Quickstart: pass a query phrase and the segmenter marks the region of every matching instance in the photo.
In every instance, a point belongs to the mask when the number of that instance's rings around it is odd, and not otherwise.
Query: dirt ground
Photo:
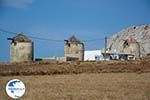
[[[84,73],[80,74],[76,74],[58,75],[46,75],[26,76],[0,76],[0,100],[12,100],[7,95],[5,91],[5,87],[7,82],[11,79],[16,79],[16,78],[21,80],[25,83],[26,89],[26,91],[24,95],[20,100],[150,100],[150,73],[88,73]]]

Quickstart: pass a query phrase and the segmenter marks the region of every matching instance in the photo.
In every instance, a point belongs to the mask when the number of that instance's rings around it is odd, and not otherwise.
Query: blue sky
[[[72,35],[74,35],[81,40],[88,40],[93,39],[102,38],[106,36],[110,36],[119,31],[129,26],[143,24],[150,24],[150,0],[0,0],[0,28],[18,33],[23,32],[27,35],[29,35],[44,38],[50,38],[54,39],[63,40],[68,38]],[[42,41],[33,39],[34,43],[35,53],[35,57],[58,56],[63,56],[63,50],[64,42]],[[9,60],[9,46],[10,42],[6,40],[7,37],[11,37],[15,36],[8,33],[0,32],[0,62],[7,61]],[[104,41],[100,40],[89,42],[85,42],[85,49],[88,50],[97,49],[101,49],[104,45]]]

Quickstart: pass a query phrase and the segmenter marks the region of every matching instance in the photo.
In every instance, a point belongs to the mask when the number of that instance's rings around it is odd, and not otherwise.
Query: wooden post
[[[107,37],[105,37],[105,47],[104,56],[104,60],[106,60],[106,56],[107,44]]]

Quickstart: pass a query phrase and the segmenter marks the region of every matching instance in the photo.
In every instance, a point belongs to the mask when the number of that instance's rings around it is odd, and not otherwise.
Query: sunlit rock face
[[[119,53],[128,53],[126,52],[130,53],[134,52],[134,56],[136,54],[141,57],[145,57],[146,55],[150,53],[150,25],[138,25],[136,26],[132,26],[122,30],[114,35],[108,39],[107,50],[108,52]],[[130,41],[129,43],[127,42]]]

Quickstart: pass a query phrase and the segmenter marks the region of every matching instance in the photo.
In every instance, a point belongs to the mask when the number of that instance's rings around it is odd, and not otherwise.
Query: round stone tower
[[[33,59],[33,54],[34,56],[33,47],[33,43],[29,38],[22,34],[18,34],[18,35],[12,38],[8,38],[8,40],[11,40],[10,51],[10,61],[13,62],[17,62],[32,61]]]
[[[130,37],[126,42],[125,40],[123,52],[127,54],[131,54],[135,56],[136,59],[140,59],[140,46],[139,42],[137,42],[134,38]]]
[[[65,40],[66,44],[65,42],[64,49],[64,53],[65,57],[69,57],[76,58],[80,61],[83,61],[84,59],[84,44],[79,41],[75,36],[70,37],[68,40]]]

